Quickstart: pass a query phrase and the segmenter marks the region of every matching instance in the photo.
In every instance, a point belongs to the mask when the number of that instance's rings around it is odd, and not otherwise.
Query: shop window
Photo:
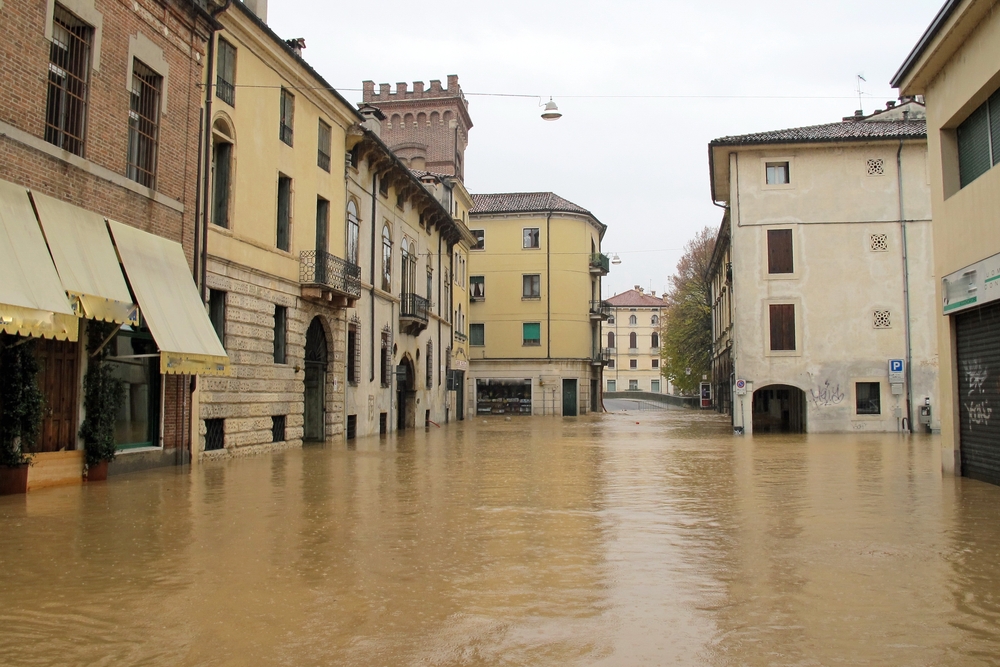
[[[523,346],[540,346],[540,323],[523,323]]]
[[[856,385],[856,413],[860,415],[876,415],[881,414],[880,403],[880,382],[858,382]]]
[[[273,348],[273,361],[277,364],[286,364],[286,358],[287,318],[287,307],[276,305],[274,315]]]
[[[294,100],[294,96],[287,88],[281,88],[280,95],[280,119],[279,136],[280,140],[289,146],[293,145]]]
[[[532,415],[532,384],[530,379],[518,380],[488,379],[476,379],[476,410],[478,414]]]
[[[57,3],[54,8],[52,40],[49,49],[48,86],[45,127],[45,141],[78,156],[83,155],[91,62],[91,51],[94,32],[93,28],[80,20]]]
[[[134,329],[126,324],[109,344],[113,353],[108,360],[114,378],[122,384],[125,390],[125,399],[116,417],[115,428],[115,441],[118,449],[128,449],[155,446],[159,446],[160,398],[161,385],[160,364],[158,349],[147,329]]]
[[[161,99],[162,77],[139,60],[134,58],[132,74],[129,119],[128,157],[127,173],[129,178],[149,188],[154,188],[156,171]]]
[[[482,323],[473,323],[469,325],[469,341],[471,346],[485,346],[485,325]]]
[[[217,69],[216,92],[217,97],[231,106],[235,106],[235,71],[236,49],[229,41],[219,38],[217,48]]]

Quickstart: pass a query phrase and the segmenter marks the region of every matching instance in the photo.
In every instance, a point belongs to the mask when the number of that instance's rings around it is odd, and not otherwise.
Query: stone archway
[[[305,355],[304,406],[303,440],[324,441],[326,437],[325,421],[326,405],[326,381],[328,358],[327,338],[319,316],[312,319],[306,334]]]
[[[752,403],[752,433],[806,433],[806,404],[805,393],[796,387],[788,385],[768,385],[754,391]]]

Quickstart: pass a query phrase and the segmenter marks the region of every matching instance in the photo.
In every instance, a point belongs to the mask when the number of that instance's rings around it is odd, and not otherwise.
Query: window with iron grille
[[[359,326],[352,324],[348,326],[347,343],[347,380],[350,385],[355,386],[359,385],[361,362],[361,352],[360,347]]]
[[[229,220],[229,209],[231,178],[232,152],[233,145],[229,142],[216,138],[213,143],[212,182],[213,191],[212,198],[212,213],[211,222],[221,227],[227,228]]]
[[[288,251],[290,247],[291,201],[292,179],[283,175],[279,175],[278,182],[277,212],[276,235],[276,245],[278,249]]]
[[[318,121],[318,154],[317,163],[319,167],[328,172],[331,170],[331,163],[332,141],[331,126],[326,123],[322,120]]]
[[[205,446],[206,451],[220,450],[224,448],[224,419],[206,419],[205,422],[206,427]]]
[[[383,330],[381,336],[381,355],[380,378],[380,383],[382,387],[389,387],[391,383],[391,376],[392,354],[391,345],[391,331]]]
[[[272,416],[272,443],[284,442],[286,439],[286,415],[278,415],[276,416]]]
[[[81,21],[57,3],[54,8],[52,37],[48,70],[48,85],[45,132],[45,141],[76,155],[83,156],[89,81],[91,49],[94,29]]]
[[[209,311],[210,319],[220,341],[225,343],[225,317],[226,313],[225,292],[219,290],[209,289]]]
[[[384,435],[388,433],[388,421],[386,412],[380,412],[379,417],[379,434]]]
[[[431,389],[433,386],[433,343],[428,340],[426,351],[426,388]]]
[[[351,440],[356,439],[357,429],[357,415],[347,415],[346,432],[346,439]]]
[[[287,317],[287,307],[275,305],[274,317],[273,359],[275,364],[286,364]]]
[[[282,88],[280,92],[280,140],[291,147],[293,143],[294,96],[286,89]]]
[[[129,120],[128,165],[128,177],[146,187],[154,188],[156,169],[161,99],[162,77],[136,58],[133,64]]]
[[[217,69],[216,96],[230,106],[235,106],[235,70],[236,48],[229,42],[221,38],[218,40],[217,55],[218,60]]]
[[[877,415],[881,413],[880,406],[880,382],[858,382],[856,385],[856,414],[872,414]]]

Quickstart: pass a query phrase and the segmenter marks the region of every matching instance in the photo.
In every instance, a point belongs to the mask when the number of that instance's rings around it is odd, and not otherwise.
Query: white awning
[[[162,373],[194,375],[227,375],[229,362],[227,354],[214,329],[193,280],[181,245],[167,239],[109,220],[108,224],[131,287],[141,310],[142,316],[160,350],[160,369]]]
[[[129,292],[103,216],[33,191],[32,196],[47,243],[64,289],[78,304],[78,314],[89,319],[133,325],[138,324],[138,310]]]
[[[78,339],[79,323],[54,265],[25,188],[5,181],[0,181],[0,330],[6,333],[74,341]]]

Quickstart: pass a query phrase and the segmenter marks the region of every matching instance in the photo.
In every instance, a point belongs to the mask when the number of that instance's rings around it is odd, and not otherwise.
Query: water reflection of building
[[[669,381],[663,377],[660,368],[660,329],[663,310],[665,306],[663,299],[652,292],[647,295],[639,285],[633,289],[608,298],[606,302],[610,308],[610,315],[603,325],[602,340],[611,353],[605,376],[605,388],[606,392],[625,391],[647,391],[653,393],[673,393]]]
[[[712,197],[728,205],[713,262],[713,301],[715,332],[715,372],[730,377],[715,377],[722,394],[732,395],[734,427],[748,431],[893,431],[914,424],[919,404],[937,402],[937,356],[932,337],[934,304],[929,191],[926,181],[927,140],[923,105],[908,99],[868,116],[856,115],[838,123],[721,138],[710,143]],[[905,360],[898,378],[890,375],[889,360]],[[739,378],[746,381],[745,391],[734,386]],[[726,322],[730,307],[734,321]]]
[[[100,322],[112,323],[120,332],[107,339],[116,374],[128,383],[128,400],[119,413],[116,431],[121,452],[110,472],[186,461],[191,435],[190,375],[224,372],[228,359],[209,325],[190,274],[198,188],[197,131],[201,95],[187,73],[200,70],[212,21],[198,3],[167,0],[150,5],[94,0],[68,0],[45,3],[9,0],[3,4],[3,75],[0,79],[0,201],[0,328],[6,337],[33,338],[42,370],[40,378],[47,408],[29,480],[45,473],[50,461],[72,459],[64,477],[47,477],[50,482],[80,482],[83,458],[78,434],[83,416],[82,378],[88,367],[87,345]]]
[[[925,95],[930,141],[929,173],[934,221],[934,274],[943,280],[937,291],[941,304],[935,315],[940,358],[948,363],[948,372],[942,373],[940,413],[945,469],[1000,484],[1000,405],[1000,344],[997,337],[1000,327],[1000,192],[1000,107],[1000,20],[995,3],[984,0],[948,0],[891,82],[904,95]]]

